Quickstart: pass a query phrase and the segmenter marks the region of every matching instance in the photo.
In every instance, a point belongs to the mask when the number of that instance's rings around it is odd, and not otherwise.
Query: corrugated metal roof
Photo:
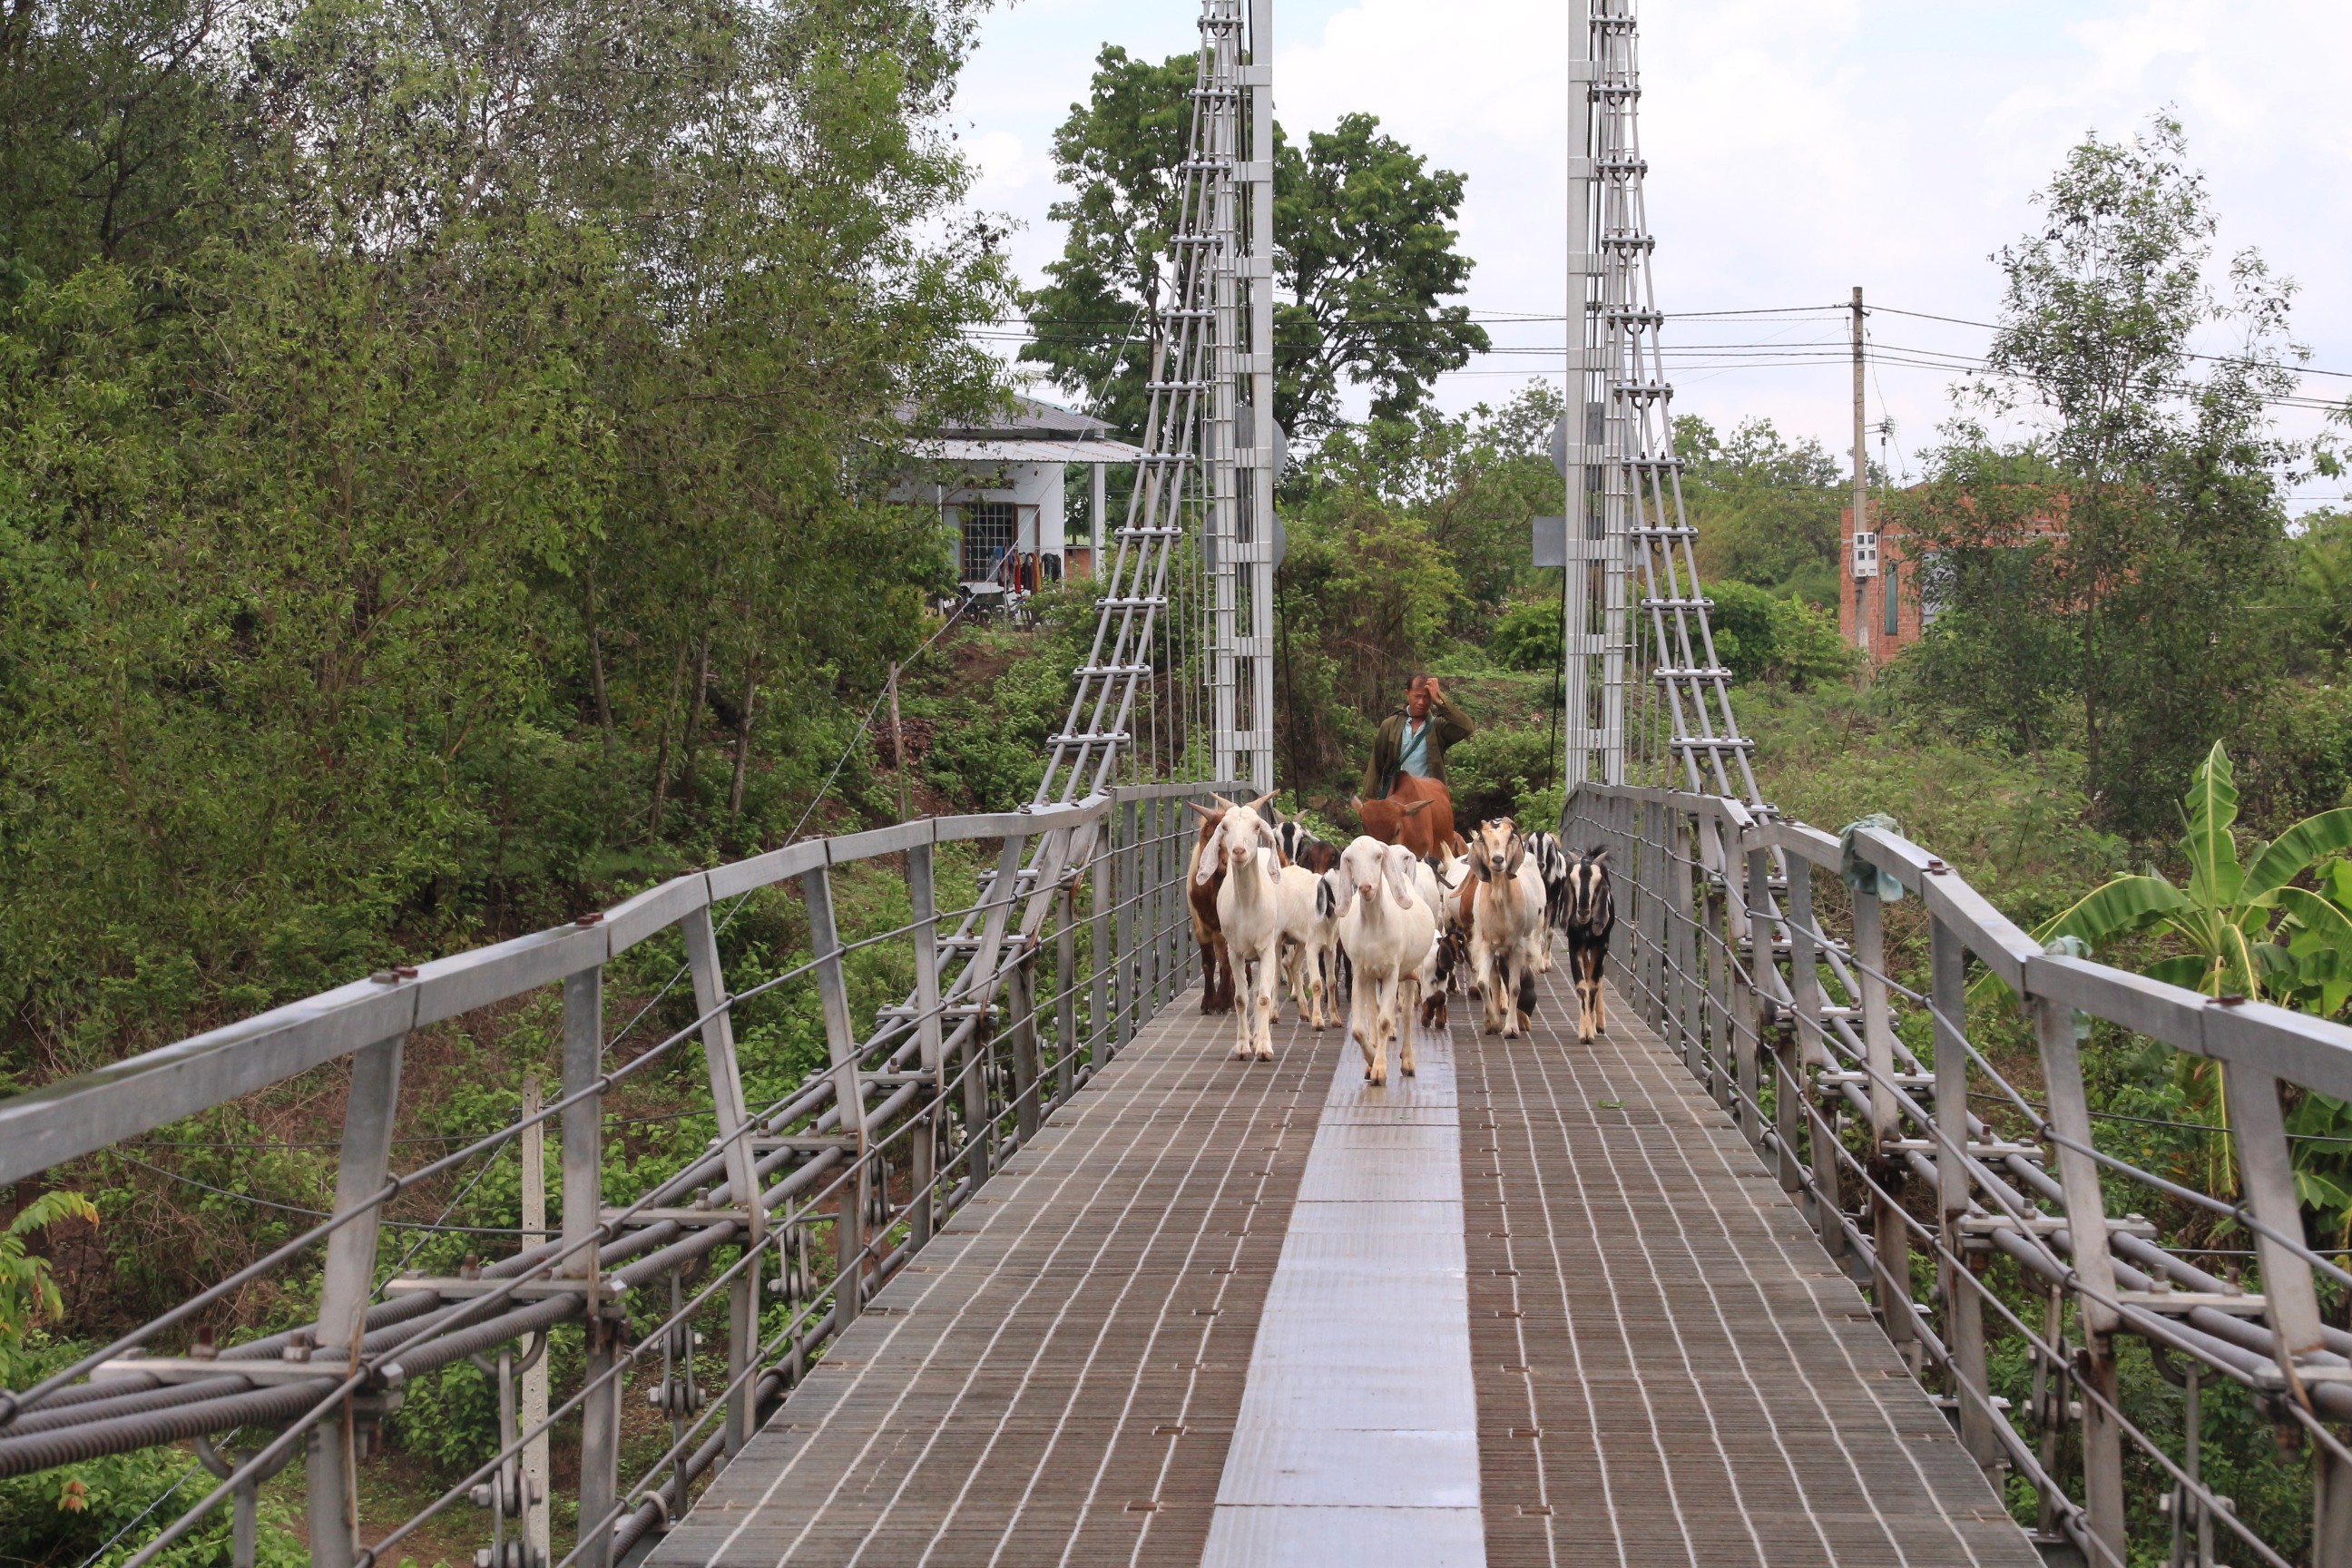
[[[955,462],[1076,463],[1089,464],[1133,462],[1141,453],[1141,448],[1127,443],[1110,440],[974,439],[959,437],[919,442],[910,447],[915,456],[925,459]]]

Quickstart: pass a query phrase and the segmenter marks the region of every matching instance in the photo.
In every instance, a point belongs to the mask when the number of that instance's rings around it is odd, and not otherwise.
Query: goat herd
[[[1318,1032],[1337,1020],[1339,990],[1349,988],[1349,1026],[1365,1057],[1367,1079],[1385,1085],[1389,1043],[1396,1040],[1402,1074],[1415,1074],[1413,1024],[1443,1028],[1450,992],[1475,989],[1486,1031],[1515,1039],[1531,1027],[1538,973],[1550,970],[1553,931],[1565,934],[1580,1005],[1579,1040],[1589,1043],[1605,1025],[1601,983],[1614,916],[1605,850],[1575,856],[1548,831],[1524,835],[1509,817],[1482,821],[1466,844],[1456,831],[1445,786],[1407,775],[1390,800],[1354,804],[1368,831],[1341,850],[1311,836],[1300,823],[1261,816],[1270,795],[1241,805],[1213,795],[1213,806],[1192,805],[1202,818],[1188,877],[1189,907],[1204,971],[1203,1013],[1238,1009],[1234,1058],[1272,1060],[1277,977]]]

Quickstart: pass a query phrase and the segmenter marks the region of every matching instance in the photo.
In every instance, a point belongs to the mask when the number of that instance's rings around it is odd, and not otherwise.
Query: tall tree
[[[998,369],[960,330],[1010,305],[1001,258],[951,219],[969,178],[941,121],[971,31],[964,0],[822,0],[648,15],[608,0],[172,9],[178,0],[23,0],[0,26],[0,1078],[73,1068],[415,952],[555,918],[606,877],[735,851],[782,834],[855,725],[841,711],[919,637],[920,595],[947,574],[937,513],[887,501],[903,406],[976,406]],[[119,178],[90,158],[127,145]]]
[[[1346,388],[1370,386],[1374,416],[1402,416],[1419,407],[1436,374],[1459,367],[1490,342],[1463,306],[1442,302],[1464,291],[1473,262],[1458,250],[1457,219],[1465,181],[1457,172],[1434,169],[1367,114],[1349,114],[1330,132],[1311,132],[1303,150],[1276,129],[1276,266],[1278,289],[1290,296],[1276,309],[1276,418],[1294,434],[1318,435],[1337,425]],[[1054,379],[1125,430],[1140,427],[1150,356],[1150,306],[1169,283],[1168,251],[1188,141],[1196,56],[1176,56],[1157,66],[1107,45],[1098,58],[1089,102],[1075,106],[1053,141],[1058,174],[1073,194],[1048,210],[1068,230],[1064,251],[1024,302],[1035,337],[1020,357],[1045,366]]]
[[[2217,281],[2211,249],[2217,222],[2201,176],[2189,167],[2179,124],[2161,117],[2128,143],[2086,139],[2038,198],[2045,224],[1996,258],[2007,279],[2000,323],[1976,397],[2039,426],[2026,447],[1995,451],[1968,427],[1938,459],[1934,479],[1893,513],[1938,559],[1927,586],[1940,612],[1924,662],[1962,705],[1982,701],[1984,674],[2005,661],[2020,681],[2036,678],[1993,650],[2019,646],[2021,617],[2031,617],[2039,678],[2075,715],[2096,807],[2110,825],[2147,832],[2165,824],[2183,781],[2272,673],[2259,605],[2284,568],[2278,482],[2298,454],[2272,429],[2265,405],[2292,389],[2287,320],[2293,284],[2273,276],[2254,251],[2237,253]],[[2225,332],[2235,342],[2219,358],[2200,357],[2191,342],[2200,331]]]

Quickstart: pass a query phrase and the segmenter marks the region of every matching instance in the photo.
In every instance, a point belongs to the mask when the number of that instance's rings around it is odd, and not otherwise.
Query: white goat
[[[1254,809],[1227,810],[1195,861],[1194,885],[1206,885],[1220,868],[1225,874],[1214,905],[1234,984],[1238,1032],[1233,1058],[1273,1060],[1271,1027],[1282,925],[1280,858],[1272,827]]]
[[[1285,865],[1279,872],[1278,901],[1280,910],[1279,959],[1282,976],[1289,994],[1297,1003],[1300,1019],[1319,1030],[1325,1026],[1328,1006],[1321,957],[1323,949],[1333,940],[1332,921],[1319,911],[1321,879],[1315,872],[1296,865]]]
[[[1433,946],[1436,913],[1416,886],[1416,858],[1402,846],[1385,846],[1369,836],[1357,838],[1341,856],[1337,914],[1340,938],[1354,970],[1349,1023],[1367,1062],[1366,1078],[1376,1086],[1387,1084],[1386,1046],[1391,1031],[1400,1037],[1400,1066],[1406,1076],[1414,1076],[1413,1013],[1400,1010],[1409,997],[1417,1010],[1421,967]]]
[[[1463,901],[1467,910],[1472,961],[1480,990],[1485,1031],[1515,1039],[1528,1026],[1534,1005],[1536,943],[1543,935],[1546,892],[1539,872],[1527,856],[1528,844],[1509,818],[1484,821],[1472,837],[1469,869],[1472,881],[1464,888]]]

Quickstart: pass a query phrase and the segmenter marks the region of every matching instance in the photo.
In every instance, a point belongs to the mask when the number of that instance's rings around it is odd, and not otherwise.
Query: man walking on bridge
[[[1384,721],[1380,728],[1360,792],[1364,800],[1385,798],[1392,790],[1401,773],[1444,782],[1445,751],[1475,732],[1471,721],[1447,703],[1437,677],[1415,674],[1409,683],[1406,703]]]

